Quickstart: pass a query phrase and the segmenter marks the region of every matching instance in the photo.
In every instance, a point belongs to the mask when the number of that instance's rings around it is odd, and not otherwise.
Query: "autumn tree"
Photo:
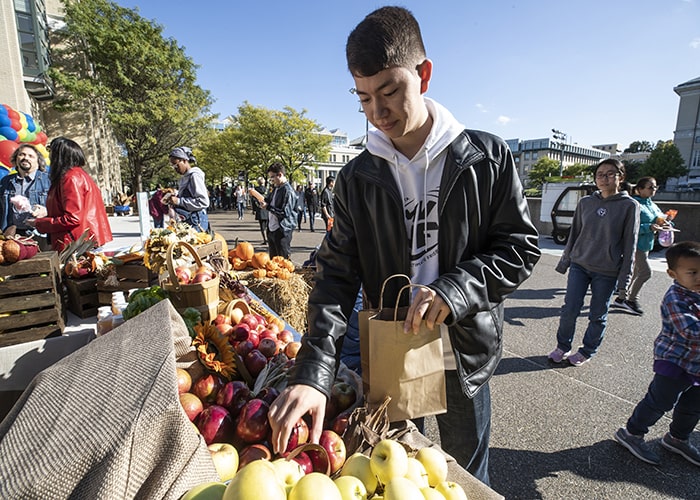
[[[143,186],[165,171],[164,177],[169,178],[167,154],[174,147],[180,145],[196,145],[202,133],[207,131],[212,118],[209,112],[211,101],[209,93],[196,84],[196,66],[174,39],[163,38],[162,27],[141,17],[136,10],[124,8],[109,0],[64,0],[66,26],[59,35],[60,42],[52,53],[54,64],[52,76],[67,93],[69,98],[57,103],[58,108],[70,109],[85,99],[103,103],[117,139],[127,155],[122,174],[135,191],[141,191]]]
[[[667,179],[682,176],[688,174],[688,169],[685,165],[684,161],[676,145],[671,141],[666,141],[658,144],[651,153],[649,157],[644,163],[641,169],[641,175],[654,177],[660,185],[665,184]]]

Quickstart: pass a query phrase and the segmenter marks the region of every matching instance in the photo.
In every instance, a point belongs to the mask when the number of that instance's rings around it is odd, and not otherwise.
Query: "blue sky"
[[[672,87],[700,76],[700,0],[432,0],[406,0],[396,3],[411,9],[421,25],[428,56],[434,63],[433,78],[427,95],[444,104],[465,126],[490,131],[506,139],[548,137],[553,127],[569,134],[570,142],[585,145],[617,142],[625,147],[635,140],[673,139],[679,100]],[[364,16],[384,3],[362,0],[351,2],[274,0],[270,1],[228,0],[180,3],[163,0],[117,0],[118,5],[138,9],[142,16],[164,26],[164,36],[174,38],[198,66],[198,85],[210,91],[215,101],[212,110],[223,117],[235,113],[243,102],[276,110],[290,105],[326,127],[344,129],[352,139],[364,133],[365,123],[355,96],[348,92],[354,83],[345,65],[344,48],[347,35]]]

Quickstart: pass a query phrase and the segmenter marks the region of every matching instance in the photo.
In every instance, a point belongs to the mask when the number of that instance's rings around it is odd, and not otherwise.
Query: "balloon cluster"
[[[49,154],[46,148],[47,136],[41,129],[31,116],[25,113],[16,111],[9,106],[4,104],[0,104],[0,166],[5,168],[0,168],[0,177],[6,176],[13,167],[10,160],[13,153],[21,144],[26,143],[34,145],[39,152],[44,158],[47,165],[49,164]]]

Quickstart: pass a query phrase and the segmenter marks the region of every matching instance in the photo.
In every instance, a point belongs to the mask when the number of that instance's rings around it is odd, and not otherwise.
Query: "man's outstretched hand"
[[[287,387],[275,400],[269,410],[268,417],[272,430],[272,444],[275,453],[284,453],[293,429],[298,420],[306,414],[310,413],[312,420],[312,425],[310,429],[310,442],[317,444],[321,435],[327,399],[323,393],[310,386],[298,384]]]

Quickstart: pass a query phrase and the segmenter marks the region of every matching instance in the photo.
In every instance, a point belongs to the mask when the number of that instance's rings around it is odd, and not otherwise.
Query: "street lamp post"
[[[560,148],[560,155],[559,176],[562,177],[563,175],[563,163],[564,149],[566,144],[567,134],[563,132],[556,129],[551,129],[553,134],[554,139],[557,140]]]

